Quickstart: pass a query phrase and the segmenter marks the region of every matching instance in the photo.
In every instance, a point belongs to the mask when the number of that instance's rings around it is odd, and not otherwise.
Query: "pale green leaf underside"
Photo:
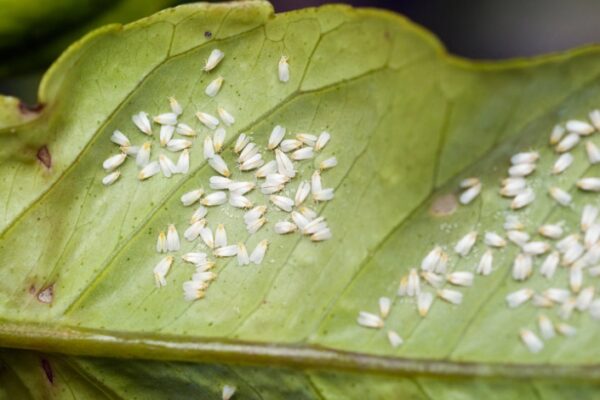
[[[384,331],[361,329],[354,321],[359,310],[375,311],[378,296],[394,296],[400,278],[437,242],[450,244],[473,227],[500,230],[505,202],[497,199],[497,179],[503,175],[507,155],[520,148],[544,147],[551,127],[566,118],[582,117],[599,102],[598,79],[600,54],[595,48],[537,61],[477,65],[447,57],[431,37],[403,19],[387,13],[334,6],[275,15],[268,3],[251,2],[234,5],[191,5],[168,10],[124,28],[109,27],[95,33],[70,49],[48,72],[41,89],[41,100],[48,105],[38,120],[0,132],[0,230],[1,277],[0,286],[0,345],[55,349],[76,354],[130,355],[176,359],[278,361],[287,363],[415,371],[437,367],[448,373],[496,374],[498,364],[522,365],[513,373],[597,376],[597,369],[582,367],[600,361],[600,349],[592,344],[597,325],[582,317],[577,339],[555,341],[534,357],[517,341],[517,329],[532,322],[536,310],[526,307],[508,313],[503,298],[515,286],[509,277],[509,254],[495,258],[499,271],[467,291],[461,308],[436,302],[426,320],[419,317],[412,305],[395,306],[387,324],[407,339],[396,351],[387,344]],[[320,244],[271,234],[272,225],[247,241],[250,248],[266,236],[273,242],[265,264],[241,269],[234,261],[218,266],[219,277],[202,301],[187,303],[182,299],[181,284],[191,276],[191,267],[178,263],[169,276],[167,288],[155,289],[151,272],[159,257],[153,250],[157,232],[173,221],[183,230],[191,210],[180,207],[179,195],[206,182],[213,173],[201,160],[201,145],[193,147],[191,175],[137,183],[132,161],[123,168],[124,178],[111,188],[101,186],[101,161],[115,151],[109,135],[116,127],[142,142],[129,117],[142,109],[153,114],[167,110],[166,98],[174,94],[185,107],[183,121],[196,124],[193,112],[217,108],[202,92],[212,76],[200,72],[207,55],[216,45],[228,55],[218,71],[227,80],[216,101],[236,115],[236,125],[228,131],[230,141],[239,132],[254,132],[255,141],[264,144],[273,125],[284,124],[291,132],[330,130],[333,138],[326,152],[339,158],[339,166],[323,175],[328,185],[336,187],[336,200],[320,207],[328,219],[335,238]],[[459,178],[474,173],[484,179],[484,198],[446,218],[433,217],[427,212],[432,194],[452,192]],[[276,64],[282,53],[290,56],[291,83],[284,85],[277,81]],[[535,225],[553,210],[553,202],[547,201],[524,215]],[[54,162],[49,172],[35,160],[36,150],[47,144]],[[53,284],[54,298],[50,306],[37,300],[36,294]],[[598,201],[593,197],[576,197],[574,210],[559,210],[573,220],[584,201]],[[209,223],[232,221],[232,212],[212,211]],[[230,224],[233,241],[247,240],[242,226]],[[481,246],[457,267],[472,268],[482,250]],[[587,167],[582,159],[568,172],[571,180]],[[549,168],[552,157],[542,158],[541,168]],[[448,233],[440,229],[440,224],[457,227]]]

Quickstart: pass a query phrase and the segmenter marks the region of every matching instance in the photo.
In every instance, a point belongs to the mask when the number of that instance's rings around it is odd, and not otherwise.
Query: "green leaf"
[[[470,229],[500,231],[508,201],[498,198],[498,183],[513,152],[536,148],[542,155],[534,179],[539,201],[519,213],[532,232],[550,215],[550,221],[565,220],[574,231],[583,203],[598,202],[595,196],[575,193],[573,208],[558,208],[544,191],[552,181],[567,189],[589,167],[580,148],[570,170],[556,179],[547,173],[554,160],[546,138],[554,125],[571,118],[584,118],[598,103],[599,50],[595,47],[529,61],[474,63],[448,56],[430,35],[398,16],[386,12],[333,6],[275,15],[267,2],[247,2],[219,5],[191,5],[165,11],[125,27],[109,26],[93,33],[69,49],[46,74],[40,90],[44,109],[36,119],[0,130],[0,223],[1,236],[0,345],[72,354],[280,365],[329,370],[353,369],[396,374],[434,373],[441,376],[520,377],[563,379],[598,379],[599,349],[593,345],[597,323],[581,313],[569,321],[579,328],[576,337],[552,339],[539,354],[531,354],[518,339],[519,328],[535,329],[537,310],[530,304],[514,310],[506,309],[505,295],[524,286],[509,277],[516,247],[495,253],[495,271],[490,277],[478,277],[459,307],[436,300],[427,318],[420,318],[413,303],[394,297],[400,280],[436,243],[450,247]],[[233,112],[237,122],[228,132],[225,159],[234,166],[231,144],[239,132],[253,132],[253,140],[264,145],[274,124],[282,124],[292,133],[330,131],[333,137],[323,153],[337,156],[340,165],[322,174],[326,186],[335,188],[335,200],[315,207],[326,217],[334,238],[317,244],[301,237],[274,235],[272,224],[288,215],[270,210],[268,225],[250,238],[240,221],[243,211],[222,207],[209,212],[209,226],[225,222],[231,242],[245,241],[249,249],[266,237],[272,242],[263,264],[240,268],[235,261],[218,261],[218,278],[209,288],[203,301],[184,302],[181,287],[194,270],[177,260],[163,289],[155,288],[151,271],[161,258],[154,250],[157,234],[172,222],[183,232],[192,211],[181,206],[180,195],[207,183],[213,172],[202,160],[201,142],[206,133],[193,116],[199,110],[215,113],[217,104]],[[136,181],[137,169],[131,159],[122,167],[123,177],[112,186],[103,187],[101,162],[117,150],[109,140],[112,130],[121,129],[138,144],[147,139],[132,124],[131,115],[143,110],[155,115],[168,110],[167,98],[174,94],[185,108],[181,119],[202,131],[192,150],[190,175]],[[484,183],[483,195],[472,204],[442,215],[429,212],[442,196],[455,193],[460,178],[476,174]],[[371,330],[355,324],[359,310],[375,312],[380,295],[396,299],[384,330]],[[485,247],[480,239],[473,254],[463,259],[451,255],[451,268],[473,270]],[[227,57],[213,74],[200,71],[211,50],[217,47],[224,51]],[[284,85],[277,80],[277,63],[282,54],[290,57],[291,81]],[[203,89],[218,74],[226,79],[217,99],[207,98]],[[395,350],[385,338],[387,329],[396,329],[406,342]],[[539,291],[549,284],[537,273],[526,285]],[[566,268],[557,272],[556,285],[565,286]],[[251,193],[251,200],[264,203],[263,195]],[[300,178],[309,179],[312,168],[304,168]],[[203,246],[185,242],[182,251]]]
[[[165,399],[219,399],[223,385],[236,386],[236,399],[289,399],[340,400],[366,398],[373,400],[396,398],[400,395],[408,399],[504,399],[527,398],[562,399],[566,398],[595,399],[598,388],[598,382],[566,381],[535,379],[519,379],[495,378],[474,380],[470,377],[447,378],[422,376],[386,376],[366,372],[362,373],[313,369],[296,369],[283,367],[213,364],[194,364],[178,362],[130,361],[59,356],[22,351],[4,351],[0,353],[0,398],[15,399],[43,398],[64,399]]]
[[[0,0],[0,7],[3,11],[0,15],[0,52],[3,61],[0,67],[0,76],[12,74],[47,66],[71,43],[91,30],[106,24],[128,22],[151,14],[167,6],[174,4],[175,0],[88,0],[84,1],[60,0],[45,2],[26,0]]]

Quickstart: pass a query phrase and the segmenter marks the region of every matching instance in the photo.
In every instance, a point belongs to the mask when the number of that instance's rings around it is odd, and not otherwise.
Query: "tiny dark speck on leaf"
[[[41,365],[44,372],[48,381],[52,384],[54,383],[54,377],[52,369],[50,363],[47,359],[43,358],[41,360]]]
[[[458,203],[455,195],[451,194],[447,194],[439,197],[434,200],[429,210],[430,214],[437,217],[446,216],[453,214],[456,210],[458,206]]]
[[[204,34],[205,38],[210,39],[212,36],[212,32],[208,31],[205,31]]]
[[[52,160],[51,155],[46,145],[45,145],[40,148],[39,149],[37,153],[37,159],[48,169],[50,169],[52,165]]]

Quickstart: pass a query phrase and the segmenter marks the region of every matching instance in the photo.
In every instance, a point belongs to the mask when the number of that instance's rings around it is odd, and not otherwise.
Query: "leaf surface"
[[[468,231],[501,230],[507,202],[496,195],[511,153],[535,147],[542,155],[533,181],[540,201],[519,213],[532,232],[546,219],[565,220],[573,230],[583,204],[598,201],[595,196],[576,193],[573,208],[560,208],[546,196],[545,187],[556,182],[568,190],[583,173],[591,173],[580,145],[574,166],[558,178],[547,174],[554,160],[546,138],[554,125],[571,118],[584,118],[598,102],[599,52],[595,47],[535,60],[494,64],[472,63],[448,56],[431,36],[399,16],[379,11],[333,6],[275,15],[267,2],[180,6],[124,27],[110,26],[95,32],[70,48],[45,76],[40,92],[44,109],[36,119],[0,130],[0,246],[2,277],[0,284],[0,345],[50,350],[73,354],[230,362],[273,363],[335,370],[339,368],[454,375],[598,378],[599,347],[593,346],[597,323],[584,314],[576,316],[577,337],[552,339],[539,354],[530,354],[517,337],[521,327],[535,328],[536,309],[530,305],[509,311],[504,300],[506,294],[524,286],[509,277],[515,248],[496,253],[492,276],[478,277],[458,307],[436,300],[427,318],[420,318],[413,302],[394,297],[400,280],[436,243],[450,248]],[[225,207],[210,210],[208,224],[226,223],[231,243],[245,241],[249,249],[267,237],[272,243],[261,266],[239,267],[234,259],[218,261],[218,277],[201,301],[184,302],[181,287],[194,270],[177,260],[163,289],[155,288],[151,270],[161,258],[154,250],[158,232],[173,222],[182,234],[193,210],[181,206],[179,196],[204,184],[215,173],[203,162],[201,140],[208,132],[194,118],[195,111],[215,112],[218,105],[230,110],[237,120],[227,131],[226,161],[233,167],[232,143],[240,132],[252,132],[255,142],[265,145],[274,125],[282,124],[292,133],[330,131],[333,137],[321,156],[336,155],[340,165],[322,174],[326,186],[335,188],[335,200],[314,207],[326,217],[334,238],[317,245],[302,237],[274,235],[273,224],[288,214],[269,210],[269,224],[250,238],[241,222],[243,211]],[[124,131],[136,145],[146,140],[130,121],[133,114],[143,110],[153,115],[168,111],[167,97],[174,95],[185,108],[181,119],[201,131],[191,152],[191,173],[137,182],[134,161],[124,163],[122,178],[111,187],[103,187],[101,163],[117,149],[108,139],[115,128]],[[474,174],[482,179],[484,192],[474,203],[441,217],[429,211],[442,195],[455,194],[459,180]],[[355,324],[359,310],[375,312],[380,295],[396,299],[384,330],[371,330]],[[472,254],[464,259],[451,255],[451,268],[473,270],[485,247],[480,240]],[[214,74],[201,72],[211,50],[218,47],[227,55]],[[290,58],[291,81],[284,85],[277,80],[277,64],[282,54]],[[226,81],[215,100],[204,95],[204,89],[217,73]],[[406,342],[394,350],[386,340],[386,330],[395,328]],[[527,284],[538,291],[549,284],[536,274]],[[292,185],[309,178],[313,168],[303,167]],[[184,241],[182,254],[203,245]],[[47,148],[52,163],[40,161],[40,149]],[[560,270],[555,281],[563,287],[567,271]],[[264,196],[252,192],[250,200],[264,204]]]

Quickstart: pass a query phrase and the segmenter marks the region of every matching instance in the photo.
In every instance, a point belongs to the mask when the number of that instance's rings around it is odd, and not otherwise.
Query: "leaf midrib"
[[[92,330],[63,325],[60,333],[53,327],[29,323],[0,322],[0,339],[4,346],[88,356],[106,356],[107,351],[119,357],[161,360],[173,360],[207,362],[217,362],[258,365],[275,365],[308,368],[331,368],[350,371],[367,371],[375,373],[398,375],[417,375],[459,377],[500,377],[521,379],[542,378],[581,380],[600,380],[600,365],[556,365],[460,362],[441,360],[401,358],[358,353],[312,346],[272,345],[254,342],[211,340],[199,341],[180,336],[135,334]]]

